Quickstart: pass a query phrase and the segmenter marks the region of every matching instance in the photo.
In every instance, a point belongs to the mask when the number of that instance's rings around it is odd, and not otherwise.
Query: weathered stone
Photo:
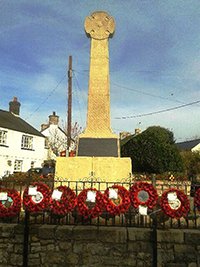
[[[185,243],[189,244],[193,243],[191,244],[195,244],[199,245],[200,243],[200,231],[198,230],[194,230],[191,232],[190,230],[186,230],[184,231]]]
[[[136,255],[135,255],[131,253],[132,254],[123,254],[123,262],[122,262],[120,267],[128,267],[137,266],[136,263]]]
[[[50,244],[46,246],[47,250],[50,251],[54,251],[55,249],[55,245],[54,244]]]
[[[15,237],[14,230],[15,225],[11,224],[3,224],[1,227],[1,236],[4,237],[14,238]]]
[[[68,253],[70,254],[66,254],[66,266],[74,266],[71,264],[78,264],[79,260],[79,255],[78,255],[74,253]]]
[[[58,226],[56,230],[55,231],[55,238],[59,240],[59,239],[62,240],[71,240],[73,236],[73,230],[74,226],[67,226],[63,225],[65,226]]]
[[[198,267],[197,264],[197,263],[192,262],[194,263],[189,263],[188,267]]]
[[[6,251],[9,252],[14,252],[14,244],[13,244],[9,242],[10,243],[6,244]]]
[[[93,241],[97,239],[97,234],[98,228],[95,226],[76,226],[73,230],[73,238],[76,240],[93,240]]]
[[[85,253],[82,258],[81,261],[81,266],[83,265],[87,266],[91,266],[99,264],[101,264],[101,257],[98,255],[94,255],[92,256],[91,254],[87,253],[87,254]],[[102,264],[101,266],[103,266]]]
[[[121,257],[115,257],[105,256],[101,256],[102,266],[121,266],[123,263],[123,258]]]
[[[45,245],[45,246],[49,244],[54,244],[55,242],[55,240],[53,239],[43,240],[41,239],[40,241],[41,245]]]
[[[52,225],[42,225],[39,229],[39,237],[42,239],[52,239],[54,238],[56,226]]]
[[[165,265],[163,266],[166,267],[187,267],[187,265],[183,262],[181,263],[168,263]]]
[[[100,240],[102,242],[121,243],[126,243],[127,241],[127,233],[126,228],[120,227],[106,227],[108,228],[101,227],[103,228],[99,228],[98,235],[98,240]]]
[[[31,246],[31,253],[34,253],[42,251],[41,250],[41,246]]]
[[[24,225],[18,224],[16,226],[15,224],[14,230],[15,234],[24,234]]]
[[[33,247],[37,247],[40,246],[40,242],[31,242],[31,246]]]
[[[61,250],[65,250],[66,251],[70,249],[71,249],[72,245],[71,242],[63,241],[61,241],[61,243],[60,241],[58,245]]]
[[[136,242],[128,242],[128,251],[131,252],[129,251],[134,252],[145,251],[147,253],[152,253],[152,244],[148,242],[138,241]]]
[[[144,241],[150,240],[151,236],[151,234],[152,230],[143,228],[142,229],[138,228],[127,228],[128,234],[128,240],[133,241],[137,241],[135,240],[141,241],[139,240]]]
[[[142,260],[138,260],[137,259],[136,264],[135,266],[140,267],[150,267],[153,265],[149,262],[147,263]],[[157,266],[162,267],[160,265]]]
[[[171,229],[169,230],[157,230],[157,240],[158,242],[175,243],[184,243],[184,234],[182,230],[179,230]]]
[[[127,244],[123,243],[121,244],[112,244],[112,247],[110,244],[111,249],[109,251],[109,255],[112,256],[124,256],[127,252]],[[104,255],[106,255],[105,252]]]
[[[174,259],[175,259],[173,250],[158,250],[157,253],[158,266],[159,266],[164,263],[169,263],[174,261]]]
[[[40,254],[38,253],[30,253],[28,257],[30,259],[36,259],[40,258]]]
[[[173,249],[174,245],[173,243],[157,243],[157,249],[161,249],[166,250]]]
[[[36,242],[40,240],[39,237],[34,235],[35,236],[31,236],[31,241]]]
[[[23,244],[15,244],[14,247],[14,252],[17,253],[23,253]]]
[[[87,244],[85,242],[79,241],[75,241],[73,245],[73,252],[79,254],[79,253],[83,253],[88,251],[87,248]],[[94,246],[94,243],[93,244]]]
[[[48,265],[51,266],[53,265],[51,264],[59,264],[65,262],[65,253],[57,252],[52,251],[51,253],[49,252],[41,254],[41,260],[43,264],[46,263],[50,264],[52,265]],[[67,267],[67,264],[66,265]]]
[[[15,266],[22,266],[23,260],[23,259],[22,255],[16,254],[10,254],[9,257],[9,263],[11,264],[15,264]]]
[[[13,238],[14,243],[23,243],[23,236],[20,234],[15,234],[14,239]]]
[[[35,259],[31,259],[29,258],[28,262],[28,266],[41,266],[40,263],[40,259],[34,258]]]
[[[37,235],[40,227],[42,226],[38,224],[39,225],[34,225],[36,224],[32,225],[29,227],[29,230],[30,236],[35,235]]]

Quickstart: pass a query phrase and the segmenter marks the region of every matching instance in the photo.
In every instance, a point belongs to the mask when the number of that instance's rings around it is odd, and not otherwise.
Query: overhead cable
[[[66,75],[63,76],[63,77],[57,84],[50,92],[46,97],[38,106],[29,116],[24,119],[27,120],[33,116],[34,114],[35,113],[39,110],[44,103],[49,99],[59,86],[62,82],[65,78],[66,80]]]
[[[152,94],[144,91],[138,90],[140,89],[135,89],[120,85],[112,82],[112,85],[114,85],[120,88],[123,88],[127,90],[136,92],[144,95],[148,95],[149,96],[158,98],[171,101],[183,104],[185,104],[184,102],[177,100],[172,99],[168,97],[164,97],[157,95]]]
[[[178,106],[166,109],[165,109],[158,111],[147,113],[135,115],[130,116],[116,117],[113,119],[130,119],[135,118],[148,116],[162,113],[167,112],[174,110],[175,110],[189,106],[200,103],[200,100],[197,101],[193,102],[192,102]]]

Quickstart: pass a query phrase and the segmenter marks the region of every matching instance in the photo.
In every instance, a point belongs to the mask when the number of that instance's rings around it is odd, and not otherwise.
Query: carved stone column
[[[79,137],[78,156],[104,156],[119,157],[119,141],[117,135],[113,134],[110,125],[110,90],[109,67],[109,54],[108,39],[113,35],[115,28],[115,24],[114,19],[105,12],[101,11],[93,12],[90,17],[86,17],[85,24],[85,30],[88,37],[91,38],[90,65],[88,97],[88,101],[87,122],[85,132]]]

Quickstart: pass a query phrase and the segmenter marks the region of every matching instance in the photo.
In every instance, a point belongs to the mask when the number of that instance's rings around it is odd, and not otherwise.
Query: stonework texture
[[[82,225],[82,226],[31,225],[30,229],[28,253],[28,266],[33,267],[62,267],[66,266],[73,267],[120,267],[139,266],[143,267],[153,266],[153,255],[152,230],[143,228],[109,227],[103,226],[99,227]],[[171,229],[167,230],[157,230],[157,262],[158,267],[196,267],[200,266],[200,230],[184,230],[180,229],[174,230]],[[23,266],[23,245],[24,229],[23,225],[9,224],[0,224],[0,267]]]

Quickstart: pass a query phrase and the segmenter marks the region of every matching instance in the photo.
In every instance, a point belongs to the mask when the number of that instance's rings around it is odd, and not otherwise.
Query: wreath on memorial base
[[[30,212],[31,213],[36,213],[41,212],[47,210],[49,203],[51,195],[51,191],[49,187],[46,184],[38,182],[32,183],[32,184],[24,190],[23,199],[23,203],[24,209]],[[37,187],[37,193],[35,196],[31,195],[29,195],[29,188],[30,186],[33,187]]]
[[[118,214],[124,213],[129,209],[131,202],[130,203],[130,198],[129,191],[122,186],[118,185],[114,185],[111,187],[106,189],[104,193],[105,208],[108,213],[113,216],[120,215]],[[109,190],[112,189],[117,190],[117,197],[115,200],[114,198],[110,198],[109,194]]]
[[[80,193],[77,197],[77,207],[78,213],[84,217],[85,219],[90,218],[95,218],[101,215],[102,212],[104,208],[104,198],[102,193],[96,189],[94,188],[88,188],[90,189],[85,189],[82,191]],[[94,203],[86,201],[87,199],[87,193],[90,191],[96,192],[95,202]]]
[[[141,205],[141,206],[145,206],[151,209],[156,205],[158,199],[158,195],[156,190],[153,186],[153,185],[146,182],[138,182],[131,186],[130,191],[130,197],[132,206],[136,209]],[[141,193],[141,198],[140,196]]]
[[[179,218],[187,216],[188,213],[190,209],[190,206],[189,201],[186,195],[181,191],[177,189],[173,188],[170,189],[165,191],[162,195],[160,200],[160,204],[161,208],[165,214],[172,218],[174,218],[179,219]],[[171,200],[170,202],[168,195],[170,193],[175,193],[177,197],[175,200]]]
[[[50,210],[54,215],[63,216],[72,211],[76,205],[76,195],[74,191],[68,187],[66,186],[60,186],[55,189],[57,190],[61,192],[62,192],[61,198],[59,199],[53,199],[51,195],[49,206]]]
[[[200,211],[200,188],[198,188],[195,193],[194,199],[194,203],[198,210]]]
[[[8,217],[13,217],[17,216],[20,212],[21,208],[21,199],[20,195],[16,190],[12,189],[10,189],[0,188],[0,192],[5,193],[7,193],[7,200],[1,200],[0,203],[0,216],[1,218]]]

